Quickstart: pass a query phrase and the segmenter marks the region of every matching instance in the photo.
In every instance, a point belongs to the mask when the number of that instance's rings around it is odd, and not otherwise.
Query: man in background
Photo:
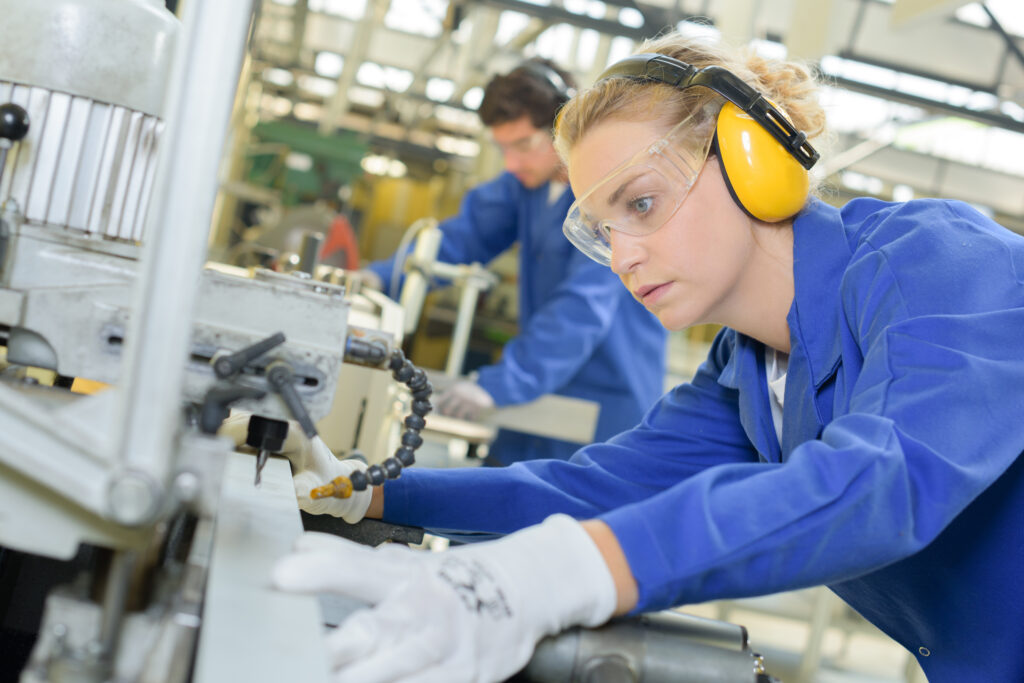
[[[530,60],[488,82],[478,114],[503,156],[505,172],[467,192],[458,214],[439,224],[443,235],[438,260],[449,263],[487,263],[514,243],[519,242],[519,335],[505,345],[500,362],[480,368],[475,380],[462,379],[434,400],[439,413],[472,420],[491,408],[528,402],[548,393],[596,401],[600,407],[595,439],[601,441],[634,426],[662,393],[665,371],[665,329],[631,295],[612,271],[595,263],[574,248],[562,233],[562,224],[574,197],[568,186],[566,172],[554,148],[551,130],[558,110],[572,96],[571,77],[546,60]],[[486,465],[507,465],[519,460],[546,458],[567,459],[579,444],[502,430],[490,449]],[[368,266],[384,282],[390,282],[395,256]]]

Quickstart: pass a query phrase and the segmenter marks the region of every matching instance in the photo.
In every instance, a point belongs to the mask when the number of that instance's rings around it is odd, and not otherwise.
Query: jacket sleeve
[[[504,173],[495,179],[471,189],[462,200],[459,213],[440,223],[439,228],[443,235],[437,260],[448,263],[468,263],[477,262],[486,264],[511,245],[516,239],[518,195],[522,190],[513,176]],[[388,295],[397,298],[400,292],[390,290],[392,272],[399,254],[394,254],[389,258],[371,263],[368,268],[377,274],[385,284]],[[410,254],[414,245],[409,245]]]
[[[494,399],[498,406],[527,402],[543,394],[556,391],[574,377],[606,337],[624,299],[622,283],[610,270],[573,249],[566,277],[545,304],[531,316],[516,338],[505,344],[499,363],[479,369],[478,382]]]
[[[845,322],[859,350],[860,372],[853,372],[848,404],[817,438],[799,445],[782,464],[729,465],[707,469],[658,494],[602,515],[622,545],[640,589],[639,610],[720,598],[749,596],[850,579],[912,555],[930,543],[973,500],[1014,462],[1024,447],[1024,397],[1024,351],[1019,338],[1024,325],[1024,298],[1012,260],[1024,261],[1019,243],[1014,253],[989,236],[975,236],[949,248],[974,248],[959,264],[929,250],[934,233],[924,240],[902,239],[906,246],[858,251],[841,287]],[[859,355],[848,349],[843,358],[853,363]]]
[[[583,447],[569,461],[543,460],[521,462],[505,468],[466,468],[450,470],[411,469],[385,486],[385,519],[393,522],[418,525],[438,530],[465,530],[506,533],[541,521],[548,515],[560,512],[582,519],[591,518],[618,507],[644,500],[714,465],[756,462],[758,457],[738,422],[735,390],[721,386],[716,379],[731,349],[726,335],[721,335],[691,383],[681,385],[664,396],[647,414],[640,425],[605,442]]]

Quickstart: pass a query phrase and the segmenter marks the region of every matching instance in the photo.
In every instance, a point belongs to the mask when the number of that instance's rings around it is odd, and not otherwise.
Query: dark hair
[[[549,59],[533,59],[522,63],[507,74],[494,76],[487,85],[478,113],[484,125],[489,127],[517,120],[525,115],[529,116],[532,125],[539,129],[551,129],[559,109],[573,94],[574,82],[571,75],[555,66]]]

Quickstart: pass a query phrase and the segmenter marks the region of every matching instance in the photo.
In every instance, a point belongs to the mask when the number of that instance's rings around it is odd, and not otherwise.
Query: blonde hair
[[[714,65],[727,69],[768,98],[789,117],[796,128],[812,139],[825,131],[825,114],[817,99],[818,85],[812,70],[797,62],[763,58],[751,49],[738,50],[719,42],[684,37],[676,32],[643,43],[635,53],[661,53],[698,68]],[[717,94],[707,88],[693,87],[681,90],[669,85],[624,78],[612,78],[597,83],[570,100],[560,112],[555,124],[555,146],[563,160],[567,160],[569,152],[590,128],[606,120],[641,120],[663,125],[666,129],[708,104]]]

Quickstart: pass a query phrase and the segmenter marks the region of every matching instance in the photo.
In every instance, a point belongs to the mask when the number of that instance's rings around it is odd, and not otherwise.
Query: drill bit
[[[266,464],[269,456],[269,451],[266,449],[260,449],[257,455],[256,460],[255,480],[254,485],[259,486],[261,482],[261,476],[262,470]]]

